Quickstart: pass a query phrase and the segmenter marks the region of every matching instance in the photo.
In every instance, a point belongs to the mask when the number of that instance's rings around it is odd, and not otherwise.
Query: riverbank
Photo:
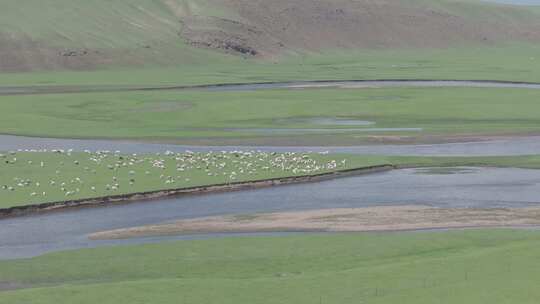
[[[388,164],[349,169],[339,170],[316,174],[274,178],[249,181],[225,183],[192,187],[188,187],[141,192],[118,195],[113,195],[87,199],[71,200],[39,204],[26,205],[0,209],[0,219],[9,217],[29,215],[39,213],[61,210],[71,208],[91,207],[125,203],[137,201],[162,199],[168,197],[221,192],[254,189],[282,185],[302,183],[314,182],[350,176],[381,172],[392,170],[395,166]]]
[[[320,152],[351,154],[402,156],[421,156],[488,157],[492,158],[497,156],[520,157],[537,154],[540,149],[540,137],[537,133],[526,136],[510,136],[454,138],[446,142],[440,142],[429,144],[383,144],[389,140],[395,141],[401,139],[388,136],[369,137],[370,140],[378,141],[371,144],[347,146],[343,145],[335,146],[320,146],[304,145],[300,142],[290,145],[281,146],[264,143],[260,145],[218,145],[214,142],[208,145],[197,144],[187,145],[172,142],[168,143],[160,143],[155,140],[150,142],[124,139],[77,139],[42,137],[34,137],[11,135],[0,135],[0,151],[35,150],[47,150],[60,149],[82,152],[86,150],[95,151],[122,151],[122,153],[135,153],[139,154],[156,153],[167,151],[179,152],[192,151],[200,152],[241,151],[250,150],[282,153],[289,152],[300,152],[311,151],[315,153]]]
[[[331,87],[348,89],[353,88],[357,89],[361,88],[400,87],[468,87],[491,88],[509,88],[540,89],[540,82],[493,80],[455,79],[390,79],[367,79],[333,80],[294,81],[276,82],[246,82],[191,85],[151,86],[130,86],[96,85],[91,86],[85,85],[74,86],[64,85],[14,86],[0,86],[0,95],[32,95],[55,94],[92,93],[143,91],[196,90],[221,91],[248,91],[274,89],[294,89],[327,88]]]

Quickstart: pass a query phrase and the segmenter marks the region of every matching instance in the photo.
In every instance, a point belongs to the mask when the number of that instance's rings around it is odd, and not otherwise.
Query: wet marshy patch
[[[371,126],[377,124],[372,121],[364,120],[352,117],[291,117],[289,118],[281,118],[273,120],[273,124],[286,125],[307,125],[330,126]]]
[[[313,134],[330,134],[378,132],[420,132],[424,129],[416,127],[376,127],[376,122],[356,117],[335,117],[315,116],[311,117],[290,117],[262,120],[238,121],[230,122],[237,126],[228,128],[211,129],[215,131],[236,132],[267,135],[290,135]]]
[[[424,168],[416,169],[414,173],[416,174],[427,175],[444,175],[465,174],[469,174],[478,172],[478,168],[458,167],[435,167],[431,168]]]
[[[0,293],[1,291],[18,290],[16,289],[30,288],[31,286],[31,284],[17,282],[5,281],[0,281]]]
[[[170,100],[172,101],[159,101],[145,102],[138,104],[135,108],[131,109],[131,112],[142,113],[154,113],[171,112],[191,109],[195,105],[191,102],[177,101]]]
[[[326,129],[320,128],[226,128],[221,131],[232,132],[239,132],[261,134],[276,135],[274,134],[285,135],[297,135],[310,133],[319,134],[337,134],[344,133],[367,132],[420,132],[424,130],[421,128],[333,128],[335,129],[330,128]]]

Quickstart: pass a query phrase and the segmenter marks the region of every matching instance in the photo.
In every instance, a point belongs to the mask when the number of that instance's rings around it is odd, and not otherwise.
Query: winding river
[[[404,145],[370,145],[337,147],[315,146],[286,147],[266,146],[194,146],[146,143],[131,141],[91,140],[39,138],[4,135],[0,135],[0,151],[22,150],[61,149],[72,149],[77,152],[87,150],[94,151],[103,150],[114,151],[118,150],[124,153],[154,153],[167,151],[180,152],[188,150],[194,151],[253,150],[284,152],[308,151],[317,152],[327,151],[335,153],[394,155],[421,156],[508,156],[540,154],[540,136],[509,137],[496,140],[480,141],[459,143]]]
[[[61,212],[43,214],[27,217],[6,219],[1,221],[0,238],[0,259],[30,257],[53,251],[106,245],[140,243],[166,240],[202,238],[198,236],[166,237],[108,241],[92,241],[87,238],[87,234],[99,231],[164,222],[172,220],[214,215],[335,208],[420,204],[441,207],[522,207],[534,205],[540,202],[540,170],[483,168],[465,168],[454,172],[442,172],[423,169],[406,169],[368,175],[344,178],[316,183],[292,185],[246,191],[189,196],[148,202],[139,202],[123,205],[112,205],[107,207],[74,209]],[[220,235],[207,235],[202,237],[211,237]]]
[[[282,152],[287,151],[326,151],[338,153],[399,155],[431,156],[492,156],[540,154],[540,136],[516,137],[508,137],[497,140],[460,143],[415,145],[370,145],[339,147],[254,147],[244,146],[240,147],[226,146],[222,147],[190,146],[145,143],[129,141],[87,140],[39,138],[0,135],[0,151],[24,149],[72,149],[76,151],[89,150],[117,150],[127,153],[143,153],[162,152],[167,150],[177,152],[188,150],[197,151],[224,150],[257,150]],[[397,87],[464,87],[540,89],[540,83],[526,82],[480,80],[424,80],[390,79],[388,80],[358,80],[336,81],[332,80],[310,81],[253,83],[200,85],[189,86],[143,87],[101,86],[53,86],[49,85],[8,87],[0,87],[0,95],[27,94],[40,94],[77,93],[118,91],[194,90],[221,91],[241,91],[279,89],[304,89],[320,87],[350,88]],[[273,132],[277,130],[272,129],[264,130],[260,132]],[[278,131],[287,132],[291,129],[279,129]],[[330,124],[338,124],[335,120]],[[359,122],[351,122],[352,126]],[[332,129],[333,133],[340,129]]]
[[[540,203],[540,170],[481,168],[467,168],[453,172],[440,172],[421,169],[405,169],[363,176],[351,177],[311,184],[292,185],[255,190],[185,197],[96,208],[85,208],[18,218],[0,220],[0,259],[30,257],[53,251],[117,244],[152,242],[167,240],[216,237],[220,235],[161,237],[108,241],[90,241],[86,235],[99,231],[122,228],[204,216],[264,212],[389,205],[419,204],[442,207],[523,207]],[[91,150],[119,150],[126,153],[143,153],[171,151],[247,150],[284,151],[326,151],[338,153],[432,156],[491,156],[540,154],[540,136],[512,137],[489,141],[422,145],[374,145],[339,147],[216,147],[157,144],[123,141],[36,138],[0,135],[0,151],[27,149],[72,149],[76,151]],[[216,90],[299,89],[318,87],[331,87],[354,88],[402,86],[429,87],[491,87],[540,89],[540,84],[490,81],[462,81],[391,80],[387,81],[334,81],[217,85],[193,87],[140,88],[86,87],[0,87],[0,95],[58,93],[141,90],[177,90],[186,89]]]
[[[79,93],[111,92],[136,91],[190,90],[219,91],[246,91],[276,89],[298,89],[321,88],[353,88],[357,89],[366,88],[401,87],[465,87],[488,88],[509,88],[532,89],[540,89],[540,83],[528,82],[503,81],[483,80],[424,80],[420,79],[416,80],[402,79],[382,79],[380,80],[330,80],[308,81],[275,82],[253,83],[238,83],[203,85],[155,86],[118,86],[96,85],[63,86],[53,85],[25,86],[0,86],[0,95],[23,95],[46,94]]]

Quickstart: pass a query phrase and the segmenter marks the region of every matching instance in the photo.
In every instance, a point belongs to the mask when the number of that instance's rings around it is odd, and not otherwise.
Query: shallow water
[[[284,186],[246,191],[193,196],[96,208],[77,209],[22,218],[5,219],[0,221],[0,259],[35,256],[51,251],[107,245],[222,236],[217,235],[150,238],[118,241],[89,241],[86,235],[97,231],[158,223],[177,219],[216,215],[299,210],[418,204],[442,207],[524,207],[538,204],[540,189],[540,170],[481,168],[462,168],[453,174],[442,174],[426,170],[407,169],[369,175],[345,178],[316,183]]]
[[[350,119],[340,118],[321,117],[319,118],[313,118],[311,119],[306,122],[318,125],[330,125],[351,126],[368,126],[373,125],[376,123],[371,121],[360,120],[349,118]]]
[[[454,174],[463,174],[474,173],[478,170],[477,168],[457,167],[436,167],[432,168],[421,168],[417,169],[415,173],[418,174],[441,175]]]
[[[299,135],[306,134],[335,134],[355,132],[401,132],[399,131],[408,132],[419,132],[423,130],[422,128],[349,128],[331,129],[309,128],[227,128],[221,130],[225,131],[234,132],[240,132],[260,134],[289,135],[295,134]]]
[[[248,146],[196,146],[161,144],[142,143],[130,141],[85,140],[40,138],[0,135],[0,151],[5,151],[23,149],[72,149],[76,151],[92,150],[90,151],[105,150],[114,151],[118,150],[125,153],[153,153],[169,151],[178,152],[189,150],[193,151],[254,150],[284,152],[299,152],[308,151],[319,152],[326,151],[338,153],[393,155],[424,156],[504,156],[540,154],[540,136],[517,137],[499,140],[476,142],[440,144],[410,145],[371,145],[340,147],[316,147],[312,146],[290,147]]]
[[[370,126],[375,124],[375,122],[369,121],[350,118],[321,117],[295,117],[291,118],[276,119],[272,122],[279,125],[286,124],[288,125],[293,124],[310,124],[314,125],[335,126]]]

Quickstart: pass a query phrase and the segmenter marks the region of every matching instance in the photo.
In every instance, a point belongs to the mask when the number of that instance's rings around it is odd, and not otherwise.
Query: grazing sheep
[[[84,155],[74,153],[70,150],[54,149],[50,152],[55,153],[55,161],[41,160],[33,154],[30,160],[27,155],[12,151],[7,154],[0,154],[0,158],[5,160],[0,165],[17,165],[12,168],[22,167],[24,174],[32,174],[11,180],[0,180],[2,190],[16,191],[24,195],[34,197],[40,194],[45,197],[48,188],[53,188],[51,193],[58,195],[58,188],[54,189],[58,185],[62,195],[70,196],[90,190],[95,193],[102,191],[117,191],[121,188],[120,181],[126,179],[129,186],[160,184],[164,187],[172,187],[182,182],[196,184],[202,179],[206,182],[222,183],[228,181],[243,180],[257,176],[270,177],[287,175],[314,174],[347,166],[347,159],[337,159],[321,161],[307,153],[285,153],[254,151],[228,151],[197,153],[190,151],[179,153],[168,151],[162,154],[158,153],[150,155],[123,155],[119,152],[101,151],[94,152],[86,151]],[[39,176],[48,170],[35,169],[46,167],[55,173],[54,179]],[[26,153],[40,154],[46,150],[20,150]],[[138,172],[144,172],[144,178],[134,179]],[[73,176],[75,172],[80,172],[79,176]],[[104,180],[113,181],[105,185]],[[326,151],[319,155],[328,155]],[[87,165],[76,168],[83,163]]]

